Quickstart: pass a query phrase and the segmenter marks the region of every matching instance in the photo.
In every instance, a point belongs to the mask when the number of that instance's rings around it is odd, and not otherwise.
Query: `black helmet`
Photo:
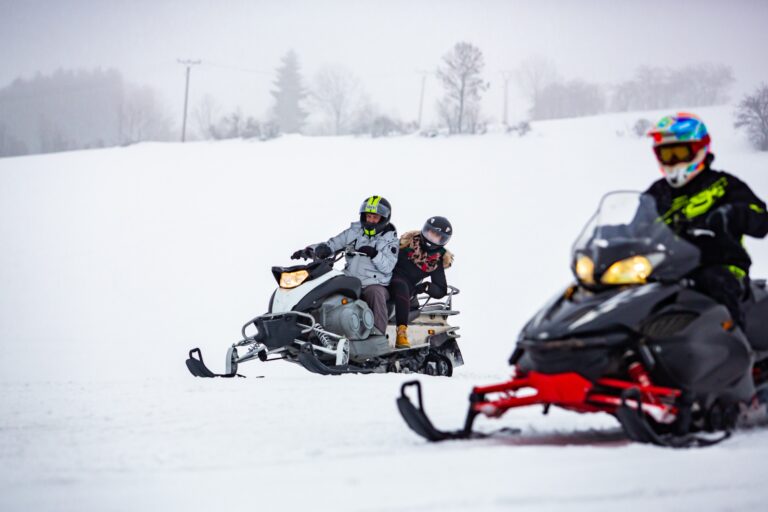
[[[421,230],[422,240],[427,249],[433,250],[446,245],[452,236],[452,228],[451,223],[444,217],[436,216],[428,219]]]
[[[370,196],[362,204],[360,208],[360,221],[364,229],[365,235],[372,236],[382,232],[386,228],[390,221],[391,215],[391,205],[386,199],[380,196]],[[378,223],[370,223],[366,221],[366,214],[370,213],[382,216]]]

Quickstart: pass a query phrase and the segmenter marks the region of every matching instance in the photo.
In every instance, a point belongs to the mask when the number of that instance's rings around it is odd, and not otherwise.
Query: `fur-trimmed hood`
[[[409,246],[413,240],[416,235],[421,235],[420,231],[415,230],[406,232],[400,237],[400,248],[402,249]],[[454,260],[454,256],[452,252],[444,248],[443,247],[444,252],[443,259],[443,268],[447,269],[451,267]]]

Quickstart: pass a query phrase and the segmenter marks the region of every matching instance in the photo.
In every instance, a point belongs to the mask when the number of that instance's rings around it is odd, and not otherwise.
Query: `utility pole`
[[[423,103],[424,99],[426,79],[428,74],[431,72],[423,71],[419,71],[420,74],[422,74],[421,86],[420,95],[418,117],[418,129],[420,130],[422,125]]]
[[[509,82],[512,77],[513,72],[509,70],[503,70],[499,73],[501,73],[503,80],[503,85],[504,89],[503,96],[503,112],[502,121],[505,126],[508,126],[508,88]]]
[[[191,66],[200,64],[202,60],[185,60],[177,59],[178,63],[186,66],[186,77],[185,92],[184,101],[183,118],[182,129],[181,142],[185,142],[186,134],[187,109],[188,107],[188,98],[190,75]]]

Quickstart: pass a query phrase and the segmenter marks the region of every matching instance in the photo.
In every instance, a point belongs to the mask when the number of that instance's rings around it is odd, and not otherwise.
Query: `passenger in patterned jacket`
[[[394,298],[397,329],[396,348],[410,348],[407,332],[411,297],[418,293],[426,293],[434,298],[442,298],[448,291],[444,269],[451,267],[453,260],[453,254],[445,248],[453,233],[452,226],[446,218],[437,216],[426,220],[421,232],[411,231],[404,234],[400,241],[400,251],[390,286],[390,292]],[[429,276],[431,282],[421,282]]]
[[[701,251],[701,264],[691,275],[697,289],[725,305],[736,323],[744,327],[744,316],[740,303],[747,292],[751,260],[741,242],[744,235],[761,238],[768,234],[768,215],[765,204],[745,183],[729,173],[710,169],[715,156],[710,152],[710,137],[704,123],[694,114],[680,113],[663,118],[648,134],[654,139],[654,150],[664,177],[655,182],[645,193],[653,197],[662,220],[682,236],[690,239]],[[687,234],[695,229],[707,234],[691,238]]]
[[[344,274],[360,279],[363,287],[362,298],[372,309],[374,316],[374,324],[380,335],[385,333],[388,318],[387,305],[389,295],[388,288],[398,256],[398,238],[395,226],[390,223],[391,215],[391,204],[382,196],[371,196],[362,203],[359,212],[359,222],[353,222],[349,228],[325,242],[309,246],[294,253],[291,259],[312,258],[324,259],[348,247],[356,252],[347,256]]]

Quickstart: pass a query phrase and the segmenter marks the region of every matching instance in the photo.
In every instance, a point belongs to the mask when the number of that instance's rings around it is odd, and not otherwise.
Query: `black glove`
[[[291,259],[311,259],[312,257],[313,252],[312,248],[308,247],[298,250],[291,255]]]
[[[712,231],[717,235],[731,236],[729,225],[734,213],[734,207],[730,204],[726,204],[715,209],[708,214],[705,220],[705,224],[706,228]]]
[[[325,259],[329,257],[333,252],[329,246],[325,242],[317,245],[314,249],[314,254],[316,258],[321,259]]]
[[[369,246],[365,246],[360,248],[356,249],[358,253],[359,252],[364,254],[370,258],[374,258],[378,254],[378,250],[376,248]]]
[[[427,282],[423,282],[418,284],[417,284],[415,288],[415,293],[417,294],[428,293],[429,287],[429,283]]]

